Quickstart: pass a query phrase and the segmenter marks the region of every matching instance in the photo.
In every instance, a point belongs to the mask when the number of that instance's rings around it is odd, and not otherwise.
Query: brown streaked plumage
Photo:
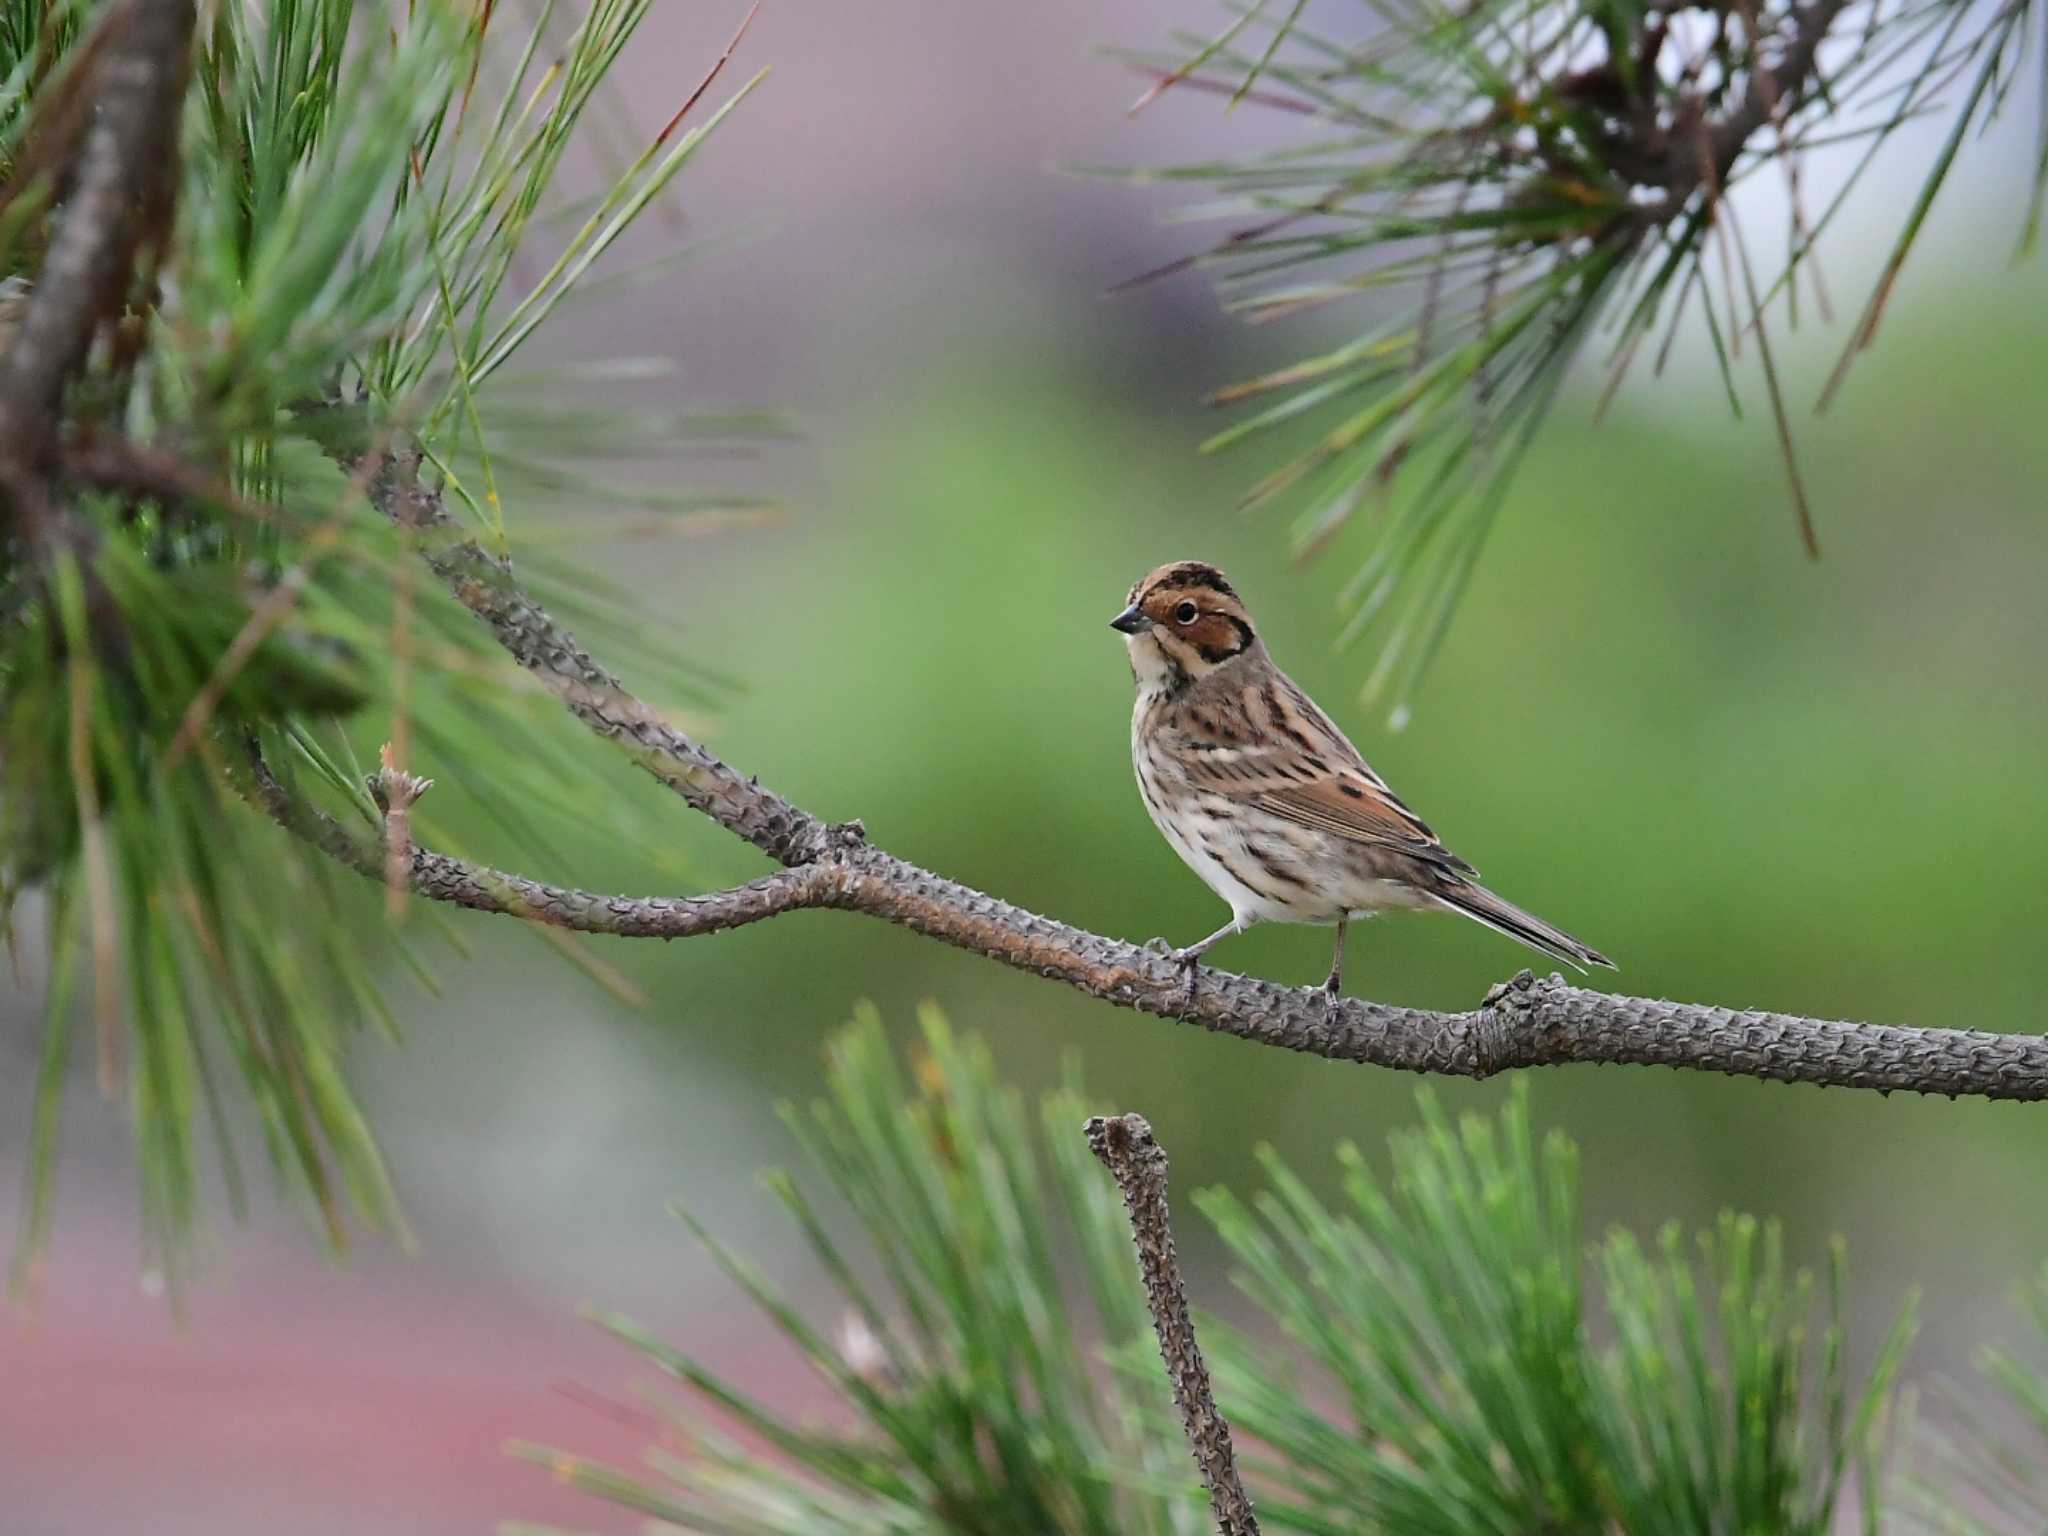
[[[1125,634],[1137,692],[1132,731],[1133,764],[1148,812],[1171,846],[1232,908],[1232,922],[1175,955],[1189,966],[1216,941],[1264,920],[1336,925],[1336,953],[1325,988],[1338,990],[1346,925],[1353,918],[1395,908],[1454,910],[1575,967],[1613,963],[1575,938],[1493,894],[1389,788],[1329,717],[1272,661],[1244,606],[1221,571],[1200,561],[1162,565],[1136,584],[1112,626]]]

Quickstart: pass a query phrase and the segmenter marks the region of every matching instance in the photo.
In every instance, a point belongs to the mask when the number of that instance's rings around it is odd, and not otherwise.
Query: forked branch
[[[336,861],[374,880],[399,883],[418,896],[482,912],[510,916],[582,933],[632,938],[686,938],[736,927],[797,909],[833,905],[843,886],[843,870],[837,864],[819,863],[783,869],[741,886],[701,896],[630,898],[555,886],[422,848],[412,840],[403,814],[386,809],[386,840],[382,843],[355,834],[330,815],[294,801],[260,755],[251,750],[247,797],[282,825]],[[371,789],[381,805],[410,807],[432,782],[414,779],[389,764],[371,780]]]
[[[1113,1175],[1126,1207],[1150,1311],[1162,1357],[1189,1444],[1206,1488],[1220,1536],[1257,1536],[1259,1526],[1236,1465],[1229,1425],[1217,1406],[1187,1304],[1173,1240],[1167,1196],[1168,1162],[1147,1121],[1138,1114],[1090,1118],[1083,1129],[1091,1151]]]
[[[1193,979],[1164,953],[1042,917],[872,847],[858,823],[829,824],[738,772],[641,703],[516,583],[511,566],[457,535],[437,496],[420,483],[414,461],[393,457],[364,478],[380,508],[422,534],[431,567],[517,661],[555,692],[571,712],[699,810],[802,877],[770,876],[734,890],[693,898],[617,898],[547,886],[418,851],[410,862],[412,888],[435,899],[593,932],[672,937],[715,931],[810,906],[862,912],[1116,1004],[1266,1045],[1404,1070],[1482,1077],[1507,1069],[1578,1062],[1669,1066],[1788,1082],[2025,1100],[2048,1098],[2048,1040],[2035,1035],[1865,1024],[1608,994],[1521,972],[1465,1013],[1398,1007],[1201,968]],[[382,878],[386,852],[372,845],[364,873]]]

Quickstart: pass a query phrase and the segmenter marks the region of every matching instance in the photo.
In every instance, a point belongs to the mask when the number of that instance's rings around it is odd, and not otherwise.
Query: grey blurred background
[[[1286,136],[1291,125],[1193,95],[1124,117],[1142,83],[1091,50],[1217,22],[1197,0],[1018,6],[768,0],[725,83],[774,67],[639,241],[737,234],[670,278],[567,320],[549,340],[559,361],[658,351],[681,359],[680,395],[786,407],[807,435],[754,465],[675,469],[788,497],[787,522],[710,539],[608,541],[578,552],[626,583],[687,654],[747,685],[707,726],[716,749],[822,815],[861,818],[885,846],[1040,910],[1132,938],[1208,932],[1217,906],[1146,824],[1127,766],[1128,673],[1106,621],[1133,577],[1167,557],[1204,555],[1239,579],[1282,661],[1334,711],[1392,783],[1501,889],[1616,955],[1626,990],[1871,1020],[2032,1030],[2048,985],[2047,621],[2048,280],[2010,265],[2030,124],[1973,145],[1869,357],[1829,417],[1805,415],[1849,319],[1782,338],[1826,559],[1803,561],[1755,374],[1747,423],[1734,423],[1696,352],[1656,387],[1643,373],[1596,429],[1590,369],[1520,480],[1409,731],[1392,736],[1354,701],[1366,659],[1329,650],[1346,550],[1302,573],[1287,567],[1281,528],[1233,512],[1262,450],[1198,461],[1202,391],[1304,346],[1314,329],[1249,332],[1222,315],[1199,274],[1105,303],[1102,290],[1200,240],[1163,222],[1170,194],[1056,174],[1057,164],[1162,162]],[[1030,1087],[1078,1049],[1095,1093],[1148,1114],[1175,1157],[1177,1186],[1252,1181],[1251,1149],[1267,1139],[1326,1182],[1339,1137],[1372,1147],[1414,1117],[1413,1081],[1242,1046],[1115,1010],[849,915],[801,914],[732,935],[657,949],[599,946],[652,1000],[633,1014],[507,923],[466,922],[472,957],[442,956],[440,1000],[392,978],[408,1041],[354,1052],[420,1242],[412,1256],[373,1241],[334,1264],[278,1199],[209,1234],[207,1274],[181,1326],[139,1264],[130,1152],[119,1111],[74,1093],[42,1304],[0,1314],[0,1531],[477,1531],[506,1516],[622,1531],[633,1524],[501,1454],[512,1436],[624,1457],[639,1447],[636,1364],[576,1316],[583,1303],[627,1311],[792,1409],[815,1388],[664,1211],[679,1198],[803,1298],[824,1293],[750,1172],[791,1155],[771,1105],[816,1089],[822,1039],[865,996],[903,1032],[929,997]],[[1537,1074],[1536,1113],[1584,1147],[1587,1228],[1702,1220],[1726,1205],[1781,1217],[1802,1260],[1844,1233],[1863,1344],[1917,1284],[1927,1317],[1914,1379],[1964,1376],[1976,1344],[2015,1333],[2009,1290],[2048,1254],[2048,1123],[2036,1109],[1863,1096],[1614,1068]],[[1468,1006],[1525,956],[1472,925],[1393,918],[1353,938],[1351,987],[1418,1005]],[[726,41],[743,6],[667,4],[622,65],[611,130],[629,143],[661,123]],[[1906,136],[1823,251],[1838,310],[1854,312],[1925,165],[1929,140]],[[34,980],[0,1002],[0,1183],[18,1186],[37,1017]],[[646,841],[679,851],[705,887],[757,872],[752,855],[671,803],[650,797]],[[1303,982],[1321,976],[1327,936],[1297,929],[1232,940],[1219,963]],[[537,876],[648,890],[665,878],[630,850]],[[1191,1211],[1183,1234],[1200,1300],[1229,1311],[1228,1282]],[[592,794],[633,792],[618,761],[591,751]],[[1452,1104],[1494,1105],[1505,1085],[1449,1085]],[[1754,201],[1752,235],[1783,216],[1772,186]]]

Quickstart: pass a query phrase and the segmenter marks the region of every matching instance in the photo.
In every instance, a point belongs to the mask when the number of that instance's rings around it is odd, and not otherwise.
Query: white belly
[[[1269,894],[1253,889],[1232,873],[1231,863],[1242,865],[1249,856],[1231,823],[1197,813],[1191,818],[1168,820],[1147,801],[1147,809],[1165,840],[1191,869],[1228,904],[1241,927],[1256,921],[1304,922],[1333,921],[1341,914],[1334,910],[1323,916],[1314,915],[1295,903],[1282,904]],[[1230,860],[1230,864],[1210,852],[1210,847],[1220,848]]]
[[[1172,765],[1148,759],[1138,727],[1146,709],[1142,694],[1134,716],[1133,761],[1148,814],[1173,851],[1229,906],[1240,927],[1256,922],[1327,924],[1388,909],[1435,907],[1435,899],[1407,884],[1365,876],[1337,837],[1178,783],[1166,784]],[[1306,879],[1305,888],[1269,877],[1261,862],[1275,860]]]

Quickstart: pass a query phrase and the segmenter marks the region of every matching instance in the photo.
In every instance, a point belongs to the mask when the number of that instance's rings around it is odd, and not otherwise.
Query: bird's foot
[[[1155,935],[1143,942],[1140,947],[1169,958],[1175,958],[1178,953],[1168,940],[1162,936]]]
[[[1182,1008],[1183,1020],[1192,1013],[1195,999],[1196,980],[1200,967],[1200,958],[1203,951],[1198,945],[1168,951],[1168,957],[1183,971],[1184,993]]]

